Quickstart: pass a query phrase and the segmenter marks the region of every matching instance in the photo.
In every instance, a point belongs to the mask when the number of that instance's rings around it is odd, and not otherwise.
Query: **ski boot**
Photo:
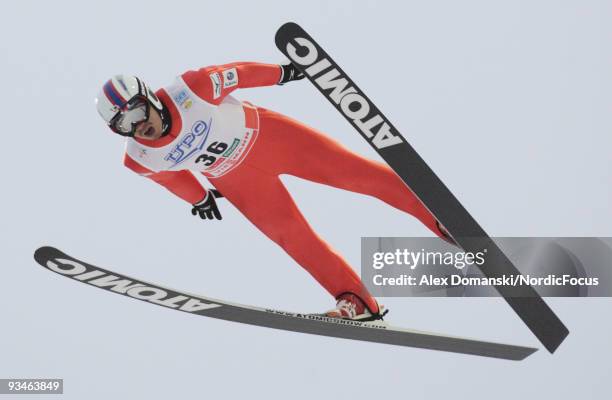
[[[389,310],[385,310],[384,307],[379,305],[379,309],[377,313],[373,313],[368,309],[363,301],[356,295],[352,293],[344,293],[337,298],[337,303],[335,308],[326,312],[324,315],[331,318],[347,319],[364,322],[369,321],[383,320],[383,316],[387,314]]]

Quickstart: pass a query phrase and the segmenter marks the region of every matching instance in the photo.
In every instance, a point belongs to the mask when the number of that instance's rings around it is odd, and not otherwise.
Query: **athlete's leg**
[[[335,298],[346,292],[356,293],[372,312],[378,312],[377,304],[364,286],[359,277],[346,261],[316,234],[304,218],[278,176],[249,165],[247,160],[235,170],[221,177],[208,180],[261,231],[280,246],[296,261],[304,268]],[[265,143],[258,143],[260,147]]]
[[[413,215],[437,235],[443,237],[445,236],[440,230],[434,217],[387,164],[368,159],[352,152],[327,136],[295,120],[272,111],[260,109],[260,130],[266,134],[270,149],[274,155],[266,168],[274,169],[276,173],[285,173],[320,183],[376,197],[394,207]]]

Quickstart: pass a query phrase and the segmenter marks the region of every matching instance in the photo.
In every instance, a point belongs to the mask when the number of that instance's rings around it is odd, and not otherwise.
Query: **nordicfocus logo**
[[[67,259],[58,258],[53,261],[49,260],[46,263],[46,267],[55,272],[72,278],[76,280],[85,282],[94,286],[125,295],[129,296],[136,299],[187,312],[193,313],[222,306],[218,304],[204,302],[199,299],[183,295],[172,295],[166,290],[151,285],[130,280],[123,277],[110,274],[104,271],[93,268],[88,269],[87,267],[75,261]]]
[[[306,38],[299,37],[292,40],[299,48],[290,42],[286,46],[287,53],[293,62],[305,67],[305,72],[325,94],[330,100],[338,106],[340,110],[377,149],[387,148],[402,143],[402,137],[392,131],[391,124],[386,121],[371,102],[353,86],[349,78],[345,76],[325,57],[319,58],[319,52],[316,45]],[[371,109],[375,111],[370,117]]]

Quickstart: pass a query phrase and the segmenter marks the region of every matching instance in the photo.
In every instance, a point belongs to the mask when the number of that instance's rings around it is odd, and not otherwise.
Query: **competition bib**
[[[145,167],[155,172],[163,171],[190,170],[202,172],[205,176],[214,178],[224,175],[239,165],[244,159],[253,145],[258,134],[258,118],[256,108],[246,103],[242,103],[230,96],[217,106],[203,100],[190,90],[180,76],[173,85],[165,89],[169,95],[180,115],[180,121],[172,121],[180,124],[181,130],[177,137],[167,145],[157,148],[146,146],[131,138],[127,140],[126,151],[131,158]]]

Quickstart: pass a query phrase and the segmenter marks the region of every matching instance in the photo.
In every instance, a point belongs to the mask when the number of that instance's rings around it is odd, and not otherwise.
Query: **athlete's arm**
[[[269,86],[286,83],[288,78],[293,77],[289,80],[301,79],[295,74],[291,74],[291,67],[279,65],[249,62],[236,62],[228,64],[216,66],[211,66],[186,72],[182,76],[183,79],[191,89],[201,98],[208,102],[215,104],[221,103],[226,96],[236,89]]]
[[[139,164],[126,154],[124,160],[124,165],[135,172],[150,179],[163,186],[168,190],[177,196],[193,205],[203,201],[207,196],[207,191],[192,173],[186,170],[176,171],[166,171],[154,172]]]

